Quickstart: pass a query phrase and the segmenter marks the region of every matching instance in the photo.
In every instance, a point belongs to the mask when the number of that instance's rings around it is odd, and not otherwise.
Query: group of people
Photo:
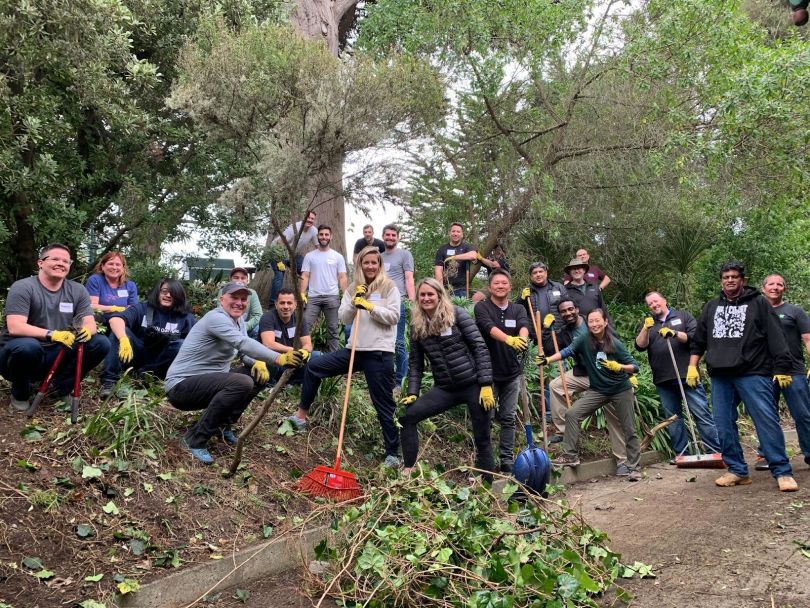
[[[528,283],[511,302],[513,283],[502,248],[486,258],[464,240],[461,224],[450,225],[449,242],[437,250],[433,276],[414,283],[413,255],[399,246],[399,227],[386,225],[380,241],[369,224],[354,247],[354,273],[349,283],[346,260],[331,247],[331,227],[315,226],[316,214],[309,210],[306,219],[287,228],[280,237],[295,248],[300,277],[295,290],[284,287],[284,274],[292,260],[275,260],[270,310],[264,313],[244,267],[234,269],[219,296],[219,305],[195,322],[180,282],[162,278],[141,303],[121,253],[105,253],[85,287],[66,278],[72,262],[68,248],[56,243],[41,250],[38,275],[13,283],[6,304],[6,323],[0,342],[0,374],[11,382],[11,407],[27,410],[33,383],[45,376],[60,349],[67,353],[53,380],[56,395],[67,395],[75,366],[74,341],[84,342],[82,377],[102,362],[102,394],[111,394],[125,366],[163,378],[168,402],[182,410],[204,410],[200,418],[184,435],[180,444],[202,463],[214,462],[207,445],[214,436],[231,445],[237,440],[233,427],[252,399],[287,368],[296,368],[290,381],[301,384],[300,402],[288,420],[303,432],[322,379],[348,372],[351,342],[355,346],[355,371],[363,371],[382,432],[386,466],[412,470],[419,454],[418,422],[462,404],[468,408],[473,432],[476,466],[486,478],[497,468],[510,473],[515,449],[515,413],[530,340],[538,344],[537,366],[567,362],[547,388],[554,431],[548,441],[562,444],[562,453],[554,462],[562,467],[579,465],[577,445],[583,418],[603,409],[619,476],[640,480],[640,443],[636,433],[633,394],[639,365],[614,332],[601,291],[611,279],[591,262],[584,248],[566,265],[561,282],[551,281],[546,263],[531,264]],[[720,269],[720,295],[705,305],[698,320],[683,310],[669,309],[665,296],[655,290],[645,296],[650,315],[639,325],[635,348],[647,352],[656,390],[666,413],[680,415],[685,405],[696,420],[704,450],[721,453],[729,471],[715,481],[720,487],[751,484],[736,425],[738,403],[743,402],[754,423],[760,444],[757,468],[769,468],[781,491],[797,490],[779,421],[778,398],[783,393],[795,422],[804,459],[810,465],[810,396],[803,351],[810,348],[810,320],[800,307],[784,302],[785,280],[777,274],[767,276],[762,292],[745,284],[745,268],[729,262]],[[691,446],[681,417],[668,428],[675,452],[684,453]],[[314,351],[309,331],[323,312],[328,338],[323,353]],[[470,270],[477,261],[489,271],[486,290],[470,291]],[[697,369],[704,354],[712,389],[712,411]],[[473,317],[450,299],[455,295],[476,300]],[[500,424],[497,466],[491,444],[492,420]],[[338,322],[350,329],[353,340],[340,347]],[[98,334],[95,313],[108,328],[107,337]],[[431,369],[432,385],[423,387],[426,365]],[[407,311],[411,318],[408,349],[405,334]],[[305,304],[301,322],[295,314],[298,302]],[[397,400],[406,407],[396,421]]]

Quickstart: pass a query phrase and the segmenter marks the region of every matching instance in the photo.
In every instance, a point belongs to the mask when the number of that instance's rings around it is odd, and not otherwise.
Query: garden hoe
[[[682,453],[675,456],[675,463],[678,468],[700,468],[721,469],[726,467],[724,462],[720,453],[704,453],[701,449],[695,433],[695,424],[688,406],[685,393],[678,369],[677,364],[670,341],[667,339],[666,341],[671,359],[674,367],[682,399],[682,408],[686,415],[686,418],[692,439],[691,445],[695,454],[689,454],[685,453],[689,450],[689,443]]]
[[[354,499],[362,495],[362,490],[355,475],[351,473],[340,469],[346,419],[355,355],[356,341],[359,328],[358,324],[360,312],[358,308],[354,318],[346,387],[343,403],[336,456],[334,467],[318,466],[299,480],[298,487],[302,492],[315,496],[322,496],[340,502]]]

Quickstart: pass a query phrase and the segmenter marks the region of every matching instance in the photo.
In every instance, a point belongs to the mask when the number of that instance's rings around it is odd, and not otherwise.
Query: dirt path
[[[752,471],[753,485],[734,488],[717,488],[712,481],[723,471],[678,469],[665,463],[647,468],[645,481],[634,484],[606,478],[569,487],[567,494],[570,502],[579,506],[584,517],[594,526],[607,532],[613,549],[621,553],[625,563],[640,561],[653,566],[657,579],[633,580],[624,586],[635,596],[630,605],[639,608],[681,608],[687,606],[710,606],[714,608],[797,608],[810,605],[810,558],[803,556],[795,541],[810,544],[810,471],[799,457],[792,460],[800,491],[795,493],[779,493],[769,472]]]

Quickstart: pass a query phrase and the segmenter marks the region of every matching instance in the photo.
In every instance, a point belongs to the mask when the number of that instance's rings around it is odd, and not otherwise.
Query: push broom
[[[351,342],[346,388],[343,402],[336,457],[333,467],[318,466],[299,480],[298,487],[301,492],[314,496],[322,496],[338,502],[351,500],[362,495],[362,489],[355,475],[351,473],[340,469],[346,419],[355,356],[356,340],[360,329],[358,325],[360,309],[358,309],[354,318]]]
[[[695,424],[689,409],[683,385],[680,379],[680,374],[671,344],[669,339],[665,339],[675,371],[679,389],[681,393],[682,401],[682,408],[685,412],[692,441],[693,450],[696,454],[687,454],[689,447],[689,443],[683,452],[675,457],[675,463],[678,468],[698,468],[721,469],[726,467],[724,462],[720,453],[714,453],[708,454],[701,451],[700,444],[697,439],[695,431]]]

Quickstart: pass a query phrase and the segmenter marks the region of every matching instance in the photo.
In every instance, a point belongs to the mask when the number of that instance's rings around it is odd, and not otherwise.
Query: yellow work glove
[[[302,361],[302,364],[306,364],[311,355],[310,351],[308,351],[302,348],[295,350],[300,356]]]
[[[364,284],[359,284],[355,287],[354,298],[364,297],[368,292],[368,287]]]
[[[286,266],[282,261],[278,261],[275,266],[276,266],[276,269],[280,272],[285,272],[286,270]]]
[[[362,297],[356,297],[352,299],[352,303],[356,308],[365,310],[370,312],[374,309],[374,305]]]
[[[617,361],[611,360],[601,360],[601,366],[609,371],[614,372],[618,372],[622,371],[622,364]]]
[[[120,361],[125,364],[131,362],[134,356],[133,349],[130,340],[127,336],[122,336],[119,340],[118,356]]]
[[[700,377],[696,366],[689,365],[687,369],[686,382],[687,385],[692,388],[696,388],[700,381]]]
[[[513,349],[520,352],[525,351],[528,347],[528,341],[526,338],[518,336],[508,336],[506,340],[506,344]]]
[[[76,337],[76,341],[85,343],[90,341],[92,339],[92,335],[86,327],[82,327],[75,330]]]
[[[810,380],[810,369],[808,369],[807,375],[807,379]]]
[[[479,397],[479,402],[484,410],[488,411],[495,407],[495,398],[493,392],[492,386],[482,386],[480,390]]]
[[[788,375],[782,375],[778,374],[773,376],[773,381],[778,383],[779,387],[783,389],[789,387],[792,383],[792,376]]]
[[[121,306],[110,306],[108,312],[114,313],[121,312],[125,311],[127,307]]]
[[[400,400],[400,404],[405,405],[406,407],[412,404],[417,400],[417,396],[415,395],[407,395]]]
[[[522,300],[526,300],[530,297],[531,291],[529,287],[527,287],[522,290],[520,298]]]
[[[52,332],[51,337],[51,342],[56,342],[60,343],[69,348],[73,346],[76,338],[73,332],[68,330],[57,330]]]
[[[677,332],[667,327],[662,327],[658,332],[662,337],[667,338],[672,338],[676,337]]]
[[[266,384],[270,377],[269,371],[265,362],[261,361],[256,361],[253,365],[251,369],[251,374],[259,384]]]
[[[305,306],[308,302],[308,299],[305,293],[301,292],[300,295],[301,300]]]
[[[555,321],[555,318],[553,314],[549,313],[543,318],[543,327],[547,329],[551,328]]]
[[[638,390],[639,386],[639,381],[637,376],[635,375],[631,375],[628,379],[631,385],[633,391],[635,394]]]
[[[290,368],[298,368],[302,366],[303,362],[301,354],[297,351],[290,351],[280,355],[276,362],[278,366]]]
[[[654,319],[651,317],[645,317],[643,325],[644,329],[649,330],[654,326]]]
[[[535,361],[536,365],[541,366],[545,366],[549,364],[549,363],[545,354],[541,353],[535,357]]]

